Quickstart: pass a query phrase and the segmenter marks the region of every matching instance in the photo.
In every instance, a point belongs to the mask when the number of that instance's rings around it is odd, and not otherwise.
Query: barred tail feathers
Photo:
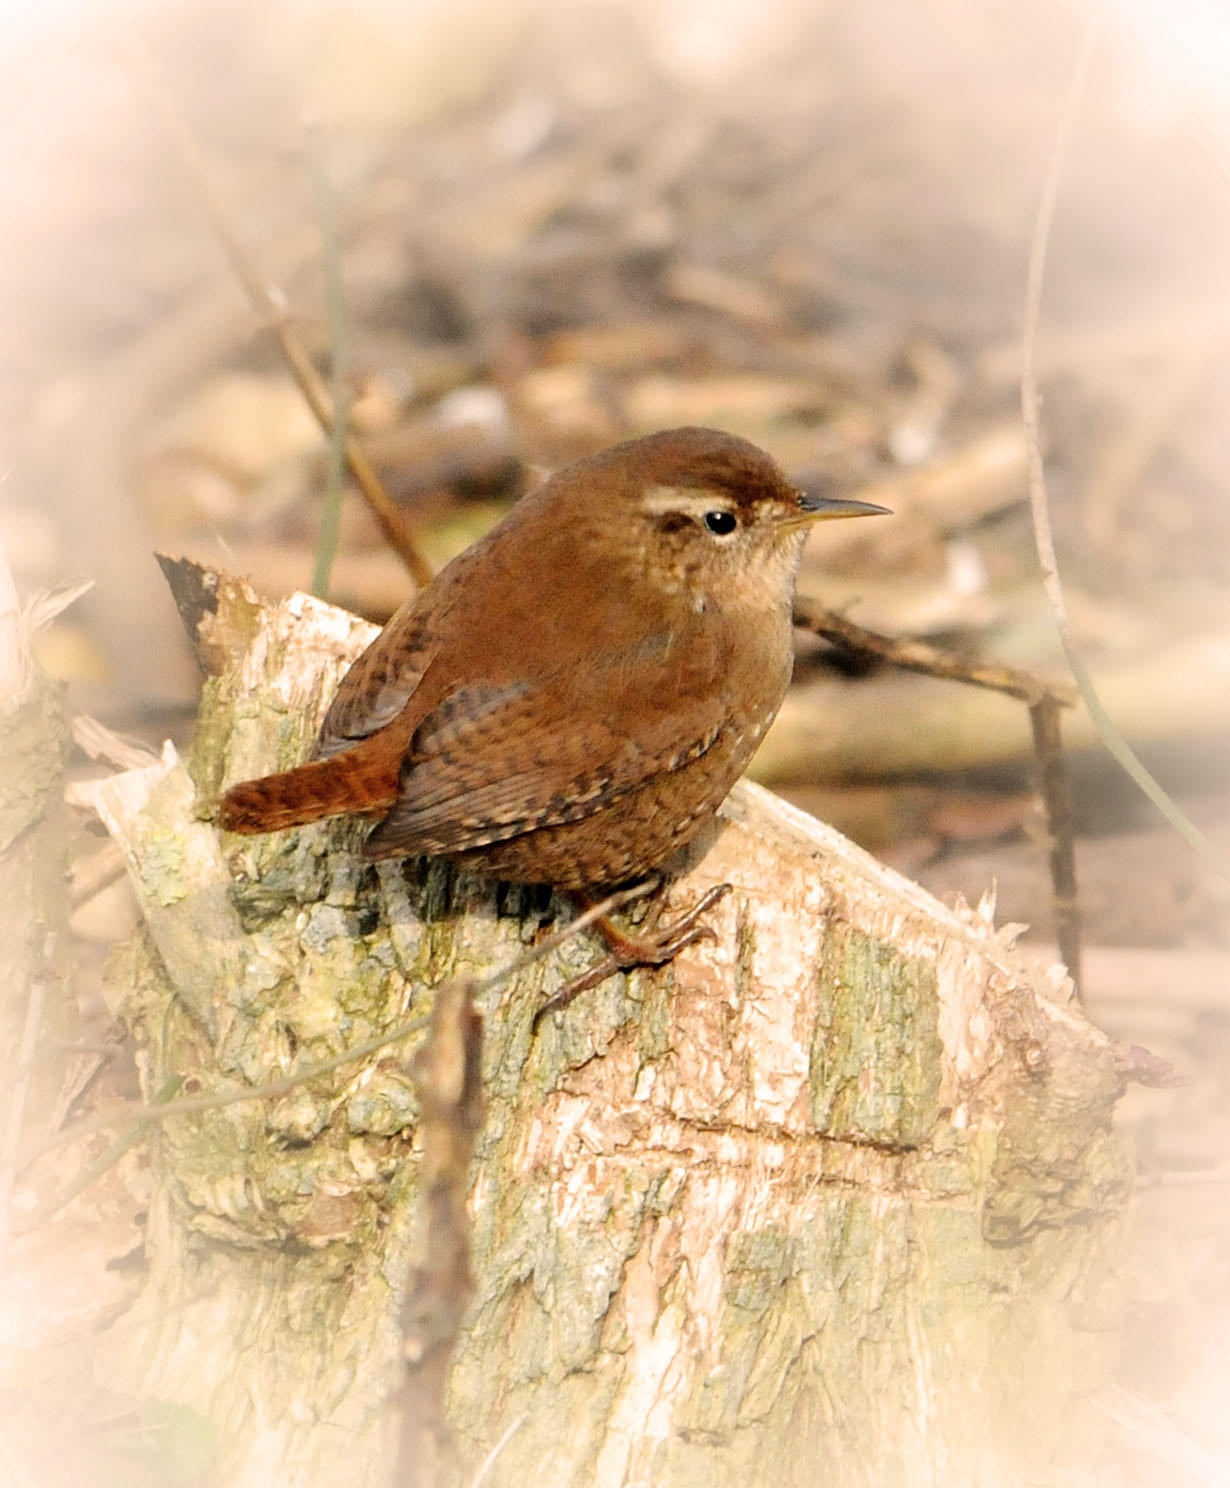
[[[328,758],[311,762],[285,772],[238,783],[221,796],[217,820],[226,831],[247,834],[259,834],[300,825],[341,814],[373,814],[389,810],[398,797],[399,759],[389,760],[387,749],[378,754],[360,747]]]

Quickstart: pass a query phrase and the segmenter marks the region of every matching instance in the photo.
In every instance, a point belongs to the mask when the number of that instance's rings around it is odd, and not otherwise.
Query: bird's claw
[[[732,890],[728,882],[712,887],[692,906],[668,927],[658,927],[655,919],[645,934],[629,935],[604,917],[594,922],[611,952],[588,971],[571,980],[538,1009],[532,1022],[535,1032],[545,1015],[563,1009],[581,993],[596,986],[613,974],[640,966],[663,966],[687,947],[705,941],[716,941],[716,934],[710,926],[697,922]]]

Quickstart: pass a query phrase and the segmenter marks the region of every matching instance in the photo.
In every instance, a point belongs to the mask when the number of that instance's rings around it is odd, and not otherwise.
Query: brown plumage
[[[348,812],[381,817],[364,848],[368,858],[437,853],[499,878],[573,888],[614,884],[645,875],[683,845],[716,810],[754,751],[781,703],[791,672],[790,616],[794,577],[806,528],[813,519],[881,510],[861,503],[801,496],[766,454],[742,439],[706,429],[680,429],[634,440],[558,471],[399,611],[347,674],[324,721],[313,761],[288,772],[234,786],[221,797],[220,823],[232,832],[263,832]]]

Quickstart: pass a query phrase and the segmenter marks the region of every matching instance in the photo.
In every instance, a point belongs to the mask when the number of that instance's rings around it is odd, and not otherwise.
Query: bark
[[[711,917],[716,936],[657,973],[612,978],[533,1030],[534,1009],[600,953],[584,935],[475,999],[483,1021],[483,1119],[472,1169],[472,1296],[447,1387],[453,1446],[442,1480],[463,1483],[511,1428],[485,1483],[575,1485],[997,1485],[1075,1465],[1093,1447],[1096,1413],[1087,1401],[1113,1360],[1129,1156],[1110,1123],[1123,1080],[1117,1050],[1082,1018],[1061,970],[1032,967],[985,910],[951,912],[819,823],[744,784],[691,854],[669,897],[683,907],[713,882],[735,886]],[[202,813],[222,783],[301,759],[336,680],[371,628],[302,596],[266,610],[241,586],[183,564],[170,570],[209,672],[193,758],[114,778],[98,791],[98,808],[128,854],[147,929],[130,954],[129,1017],[140,1039],[147,1092],[180,1075],[189,1094],[258,1083],[312,1064],[428,1008],[443,980],[510,962],[569,909],[539,891],[493,886],[427,862],[360,863],[361,824],[338,823],[224,844]],[[365,1488],[389,1481],[389,1397],[399,1382],[399,1306],[416,1247],[416,1093],[406,1065],[415,1039],[278,1096],[168,1120],[157,1139],[147,1288],[106,1349],[108,1383],[207,1417],[221,1444],[218,1484]]]
[[[62,686],[45,676],[30,654],[29,643],[39,605],[22,612],[3,553],[0,549],[0,883],[4,884],[0,900],[0,1260],[10,1238],[12,1170],[6,1166],[24,1143],[56,1129],[72,1096],[67,1086],[68,1056],[52,1045],[70,1033],[69,1001],[64,994],[68,820],[63,798],[67,734]],[[54,613],[54,600],[43,599],[41,607]]]

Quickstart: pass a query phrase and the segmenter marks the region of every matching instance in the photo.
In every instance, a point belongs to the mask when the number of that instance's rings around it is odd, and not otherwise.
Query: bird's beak
[[[846,498],[833,497],[799,491],[798,496],[798,512],[784,518],[783,525],[791,527],[810,524],[822,520],[857,517],[880,514],[892,514],[890,509],[872,503]]]

